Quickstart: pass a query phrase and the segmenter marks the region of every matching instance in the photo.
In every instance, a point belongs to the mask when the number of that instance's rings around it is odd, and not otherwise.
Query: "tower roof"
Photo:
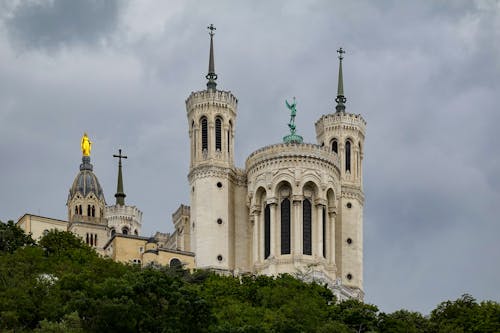
[[[213,25],[214,24],[210,24],[211,25],[207,27],[210,31],[209,33],[210,37],[210,41],[209,62],[208,73],[206,76],[207,81],[208,79],[207,85],[207,89],[210,90],[214,90],[216,89],[216,85],[217,75],[215,72],[214,55],[213,40],[214,32],[216,29]]]
[[[119,159],[118,170],[117,191],[115,195],[116,201],[116,205],[120,205],[124,206],[125,204],[125,200],[126,195],[124,192],[123,182],[122,171],[122,158],[127,158],[127,156],[122,155],[122,151],[123,150],[119,149],[119,154],[117,155],[113,155],[113,157],[115,157]]]
[[[337,50],[339,54],[338,59],[339,57],[339,64],[338,83],[337,96],[335,100],[337,103],[336,108],[337,112],[341,112],[345,111],[345,104],[347,99],[346,99],[344,95],[343,82],[342,63],[343,57],[344,59],[343,54],[345,54],[345,52],[342,48],[342,47]]]
[[[69,191],[69,199],[73,198],[78,192],[84,197],[85,197],[92,193],[100,200],[104,200],[104,196],[102,188],[96,176],[93,172],[93,167],[90,161],[90,156],[82,156],[82,163],[80,166],[80,172],[76,176]]]

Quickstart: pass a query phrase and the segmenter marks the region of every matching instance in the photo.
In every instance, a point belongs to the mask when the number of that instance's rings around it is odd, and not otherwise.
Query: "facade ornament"
[[[290,105],[286,99],[285,102],[287,107],[290,111],[291,112],[290,121],[288,124],[288,126],[290,130],[290,134],[284,137],[283,139],[284,143],[301,143],[303,142],[303,138],[299,135],[296,134],[296,130],[295,119],[297,111],[296,108],[296,101],[295,97],[293,97],[293,101]]]
[[[91,151],[91,147],[92,143],[89,139],[86,132],[84,134],[81,140],[81,148],[83,156],[90,156]]]

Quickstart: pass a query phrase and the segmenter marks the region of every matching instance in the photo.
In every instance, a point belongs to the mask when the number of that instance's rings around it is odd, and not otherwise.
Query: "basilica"
[[[152,237],[141,237],[142,213],[136,206],[125,205],[122,174],[122,159],[127,157],[118,152],[118,178],[115,205],[108,205],[90,160],[92,142],[85,133],[81,141],[82,161],[67,198],[67,221],[29,214],[22,215],[17,224],[36,239],[52,229],[72,231],[99,253],[119,261],[140,264],[181,265],[187,268],[209,269],[225,274],[260,274],[273,275],[288,273],[306,280],[326,284],[339,299],[354,298],[363,300],[363,210],[364,202],[362,165],[366,122],[360,115],[347,112],[343,89],[342,64],[344,50],[339,49],[339,73],[335,112],[324,114],[315,124],[317,143],[304,143],[295,128],[295,102],[286,103],[291,112],[290,133],[281,142],[262,147],[249,155],[242,169],[234,165],[234,146],[238,99],[231,92],[217,89],[217,77],[214,60],[214,28],[211,24],[209,60],[206,88],[191,93],[186,100],[187,132],[190,139],[190,165],[187,173],[190,189],[190,205],[181,204],[171,217],[175,230],[171,233],[158,232]]]

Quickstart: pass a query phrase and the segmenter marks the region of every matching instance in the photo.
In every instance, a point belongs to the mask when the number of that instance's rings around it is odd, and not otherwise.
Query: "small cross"
[[[119,154],[117,155],[113,155],[113,157],[119,158],[119,164],[121,167],[121,160],[122,158],[126,159],[127,157],[128,156],[122,155],[122,151],[123,150],[119,149]]]
[[[339,59],[342,60],[344,58],[343,55],[344,54],[346,53],[345,50],[344,51],[342,47],[338,49],[337,52],[338,54],[339,52]]]
[[[214,31],[216,30],[215,26],[213,24],[209,24],[211,25],[206,28],[210,30],[209,35],[212,36],[214,35]]]

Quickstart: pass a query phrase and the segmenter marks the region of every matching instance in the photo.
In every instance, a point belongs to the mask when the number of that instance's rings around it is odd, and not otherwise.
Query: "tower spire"
[[[216,89],[216,85],[217,75],[215,72],[214,58],[213,41],[214,32],[216,29],[213,24],[211,24],[206,28],[210,30],[209,34],[210,36],[210,45],[209,62],[208,73],[206,76],[207,81],[208,79],[207,85],[207,89],[210,90],[214,90]]]
[[[338,85],[337,96],[335,100],[337,103],[336,108],[337,112],[341,112],[345,111],[345,107],[346,99],[344,95],[343,86],[342,62],[343,58],[343,54],[345,54],[345,49],[344,51],[342,47],[337,50],[339,61]]]
[[[115,157],[119,159],[118,172],[117,193],[115,195],[116,201],[116,205],[120,205],[124,206],[125,204],[125,200],[126,195],[124,192],[123,186],[122,169],[122,158],[126,159],[128,157],[123,155],[122,156],[122,151],[123,150],[119,149],[119,154],[117,155],[113,155],[113,157]]]

